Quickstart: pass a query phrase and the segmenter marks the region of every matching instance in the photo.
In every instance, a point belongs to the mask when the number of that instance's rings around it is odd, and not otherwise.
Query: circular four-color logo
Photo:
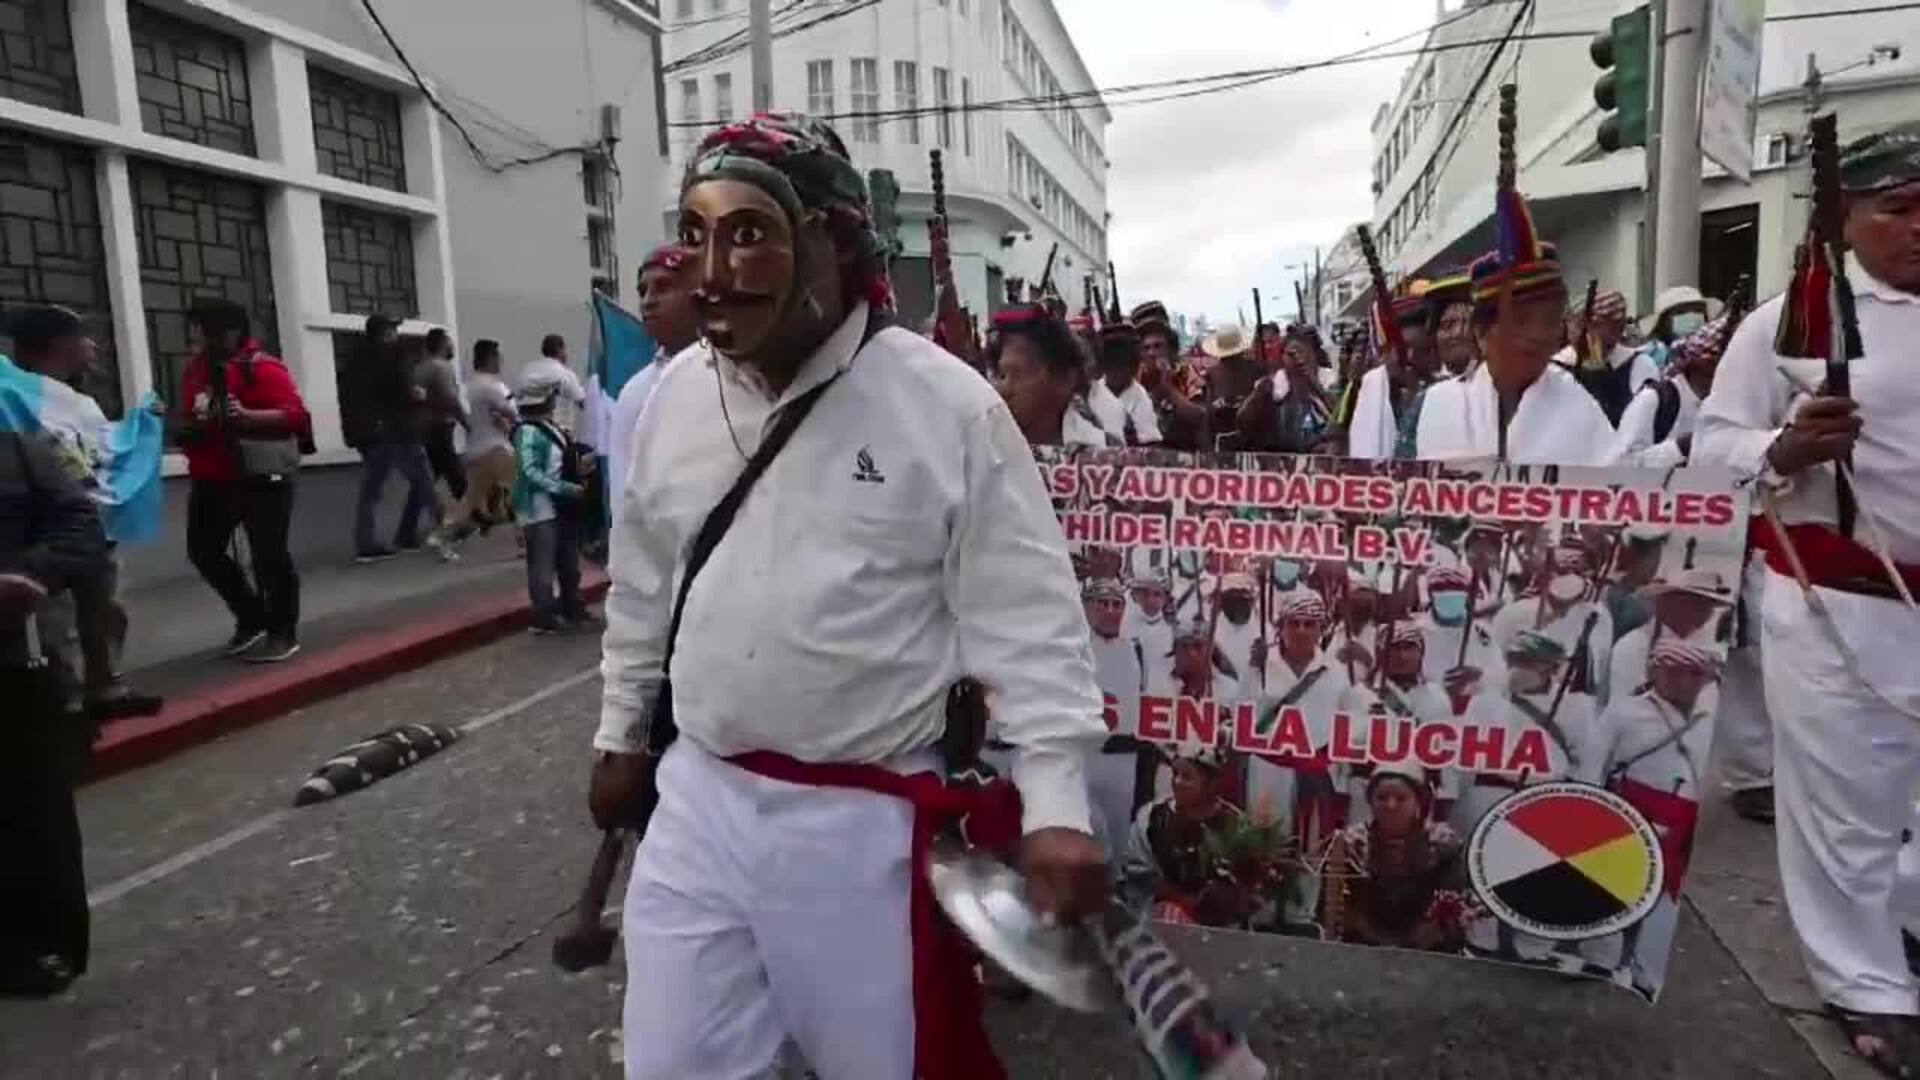
[[[1657,903],[1663,878],[1663,858],[1654,830],[1635,808],[1609,790],[1564,780],[1528,787],[1495,804],[1475,826],[1467,847],[1469,875],[1477,896],[1500,921],[1520,931],[1553,940],[1577,940],[1619,932],[1643,919]]]

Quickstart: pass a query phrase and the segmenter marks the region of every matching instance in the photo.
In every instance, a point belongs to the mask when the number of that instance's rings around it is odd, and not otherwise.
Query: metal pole
[[[1702,155],[1700,149],[1700,89],[1705,47],[1707,0],[1667,0],[1667,25],[1672,38],[1665,51],[1665,69],[1661,97],[1662,137],[1657,224],[1660,241],[1655,267],[1657,288],[1696,284],[1699,274]]]
[[[1660,204],[1659,180],[1661,167],[1666,13],[1666,0],[1651,0],[1651,31],[1653,50],[1645,154],[1644,212],[1640,240],[1640,262],[1636,283],[1636,311],[1651,311],[1656,293],[1656,269],[1659,246],[1658,227]]]
[[[772,106],[773,90],[770,0],[749,0],[749,16],[750,56],[753,108],[756,112],[770,110]]]

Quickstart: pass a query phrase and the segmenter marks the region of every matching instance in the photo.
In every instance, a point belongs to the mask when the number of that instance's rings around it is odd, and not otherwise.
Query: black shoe
[[[534,618],[529,624],[528,629],[529,633],[538,636],[552,635],[560,632],[565,628],[558,620]]]
[[[1769,784],[1768,786],[1738,790],[1730,794],[1730,804],[1735,813],[1748,820],[1769,825],[1775,821],[1774,788]]]
[[[562,614],[559,619],[560,624],[570,631],[584,631],[599,630],[604,628],[604,622],[589,611],[583,611],[576,613]]]
[[[155,715],[164,707],[164,697],[129,692],[95,700],[88,705],[88,712],[98,723],[121,718]]]
[[[253,646],[239,655],[239,659],[251,663],[275,663],[285,661],[300,651],[300,645],[293,637],[285,635],[267,635]]]
[[[224,654],[228,656],[236,656],[254,645],[266,636],[265,631],[257,629],[237,628],[224,647]]]
[[[392,549],[395,553],[404,554],[417,553],[423,550],[423,541],[417,538],[406,540],[396,539]]]
[[[355,561],[362,564],[374,563],[395,557],[399,553],[394,548],[380,547],[382,548],[363,549],[356,554]]]
[[[0,997],[44,998],[54,996],[68,988],[77,976],[70,964],[58,955],[47,955],[17,970],[0,971]]]

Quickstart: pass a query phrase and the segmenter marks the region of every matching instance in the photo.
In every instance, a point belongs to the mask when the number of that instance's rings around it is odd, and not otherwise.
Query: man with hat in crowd
[[[1498,655],[1490,630],[1490,618],[1469,612],[1476,606],[1469,570],[1453,567],[1438,567],[1428,572],[1426,579],[1427,609],[1421,620],[1425,649],[1425,674],[1428,679],[1441,679],[1457,669],[1467,668],[1479,671],[1489,671],[1497,667]]]
[[[1674,571],[1664,579],[1647,585],[1642,591],[1652,607],[1652,619],[1619,638],[1611,648],[1608,701],[1639,693],[1647,684],[1650,649],[1660,641],[1671,637],[1707,648],[1724,649],[1726,618],[1733,600],[1732,590],[1719,572],[1704,567]]]
[[[1602,942],[1583,943],[1582,952],[1591,959],[1611,961],[1640,990],[1651,995],[1662,985],[1678,917],[1679,892],[1693,844],[1703,782],[1712,745],[1716,696],[1714,685],[1721,671],[1721,646],[1691,639],[1677,632],[1660,635],[1645,657],[1648,681],[1623,695],[1617,695],[1595,722],[1590,743],[1581,751],[1578,778],[1613,790],[1642,813],[1654,827],[1663,855],[1662,897],[1646,918],[1623,935],[1617,961]]]
[[[1920,121],[1909,121],[1844,146],[1838,169],[1851,257],[1843,271],[1852,291],[1862,356],[1848,362],[1850,395],[1825,389],[1825,318],[1830,309],[1822,262],[1803,261],[1787,294],[1759,306],[1733,334],[1700,417],[1692,459],[1756,478],[1783,528],[1764,531],[1767,571],[1759,616],[1766,694],[1774,725],[1776,825],[1784,893],[1814,986],[1856,1051],[1890,1076],[1920,1073],[1920,980],[1902,954],[1902,931],[1920,930],[1920,879],[1902,867],[1920,776],[1920,672],[1911,655],[1920,620],[1882,563],[1891,560],[1911,594],[1920,590],[1920,385],[1911,359],[1920,338]]]
[[[1273,361],[1257,359],[1265,374],[1242,400],[1233,417],[1238,449],[1252,452],[1298,454],[1320,452],[1333,420],[1334,406],[1319,382],[1319,374],[1324,368],[1324,355],[1316,328],[1302,323],[1289,323],[1283,334],[1270,323]]]
[[[1141,363],[1141,339],[1133,325],[1124,319],[1101,325],[1097,338],[1098,375],[1089,388],[1087,399],[1105,431],[1121,434],[1127,446],[1158,446],[1162,440],[1157,413],[1151,396],[1138,380]]]
[[[1689,285],[1667,287],[1657,295],[1652,312],[1642,317],[1638,326],[1645,341],[1640,349],[1658,370],[1665,372],[1670,368],[1670,354],[1674,345],[1699,331],[1722,314],[1726,305],[1720,300],[1704,296],[1699,289]]]
[[[1675,343],[1663,376],[1642,386],[1620,417],[1612,456],[1619,464],[1661,469],[1674,468],[1687,462],[1700,405],[1711,389],[1715,372],[1730,331],[1722,318]]]
[[[1405,349],[1405,355],[1383,350],[1381,361],[1362,376],[1348,430],[1348,456],[1368,460],[1380,460],[1396,456],[1400,432],[1413,404],[1439,372],[1440,363],[1429,328],[1425,281],[1413,281],[1390,303]]]
[[[1613,572],[1602,591],[1601,600],[1608,613],[1616,641],[1647,623],[1652,617],[1652,605],[1644,591],[1658,576],[1670,533],[1662,527],[1642,523],[1625,527],[1620,534],[1618,551],[1614,558]]]
[[[1383,599],[1379,567],[1351,563],[1347,568],[1345,590],[1337,606],[1339,615],[1326,646],[1329,656],[1337,663],[1343,665],[1350,678],[1357,683],[1368,683],[1372,681],[1378,642],[1379,616]]]
[[[640,319],[657,346],[651,362],[633,374],[621,388],[612,410],[610,445],[607,450],[611,505],[617,508],[621,504],[633,431],[667,362],[698,340],[699,324],[686,252],[676,242],[659,245],[645,258],[639,272]]]
[[[1162,566],[1147,564],[1130,578],[1129,602],[1122,626],[1122,635],[1138,643],[1144,657],[1165,657],[1171,654],[1173,638],[1172,589],[1170,576]],[[1139,558],[1143,553],[1137,548],[1132,554]]]
[[[1152,398],[1165,446],[1171,449],[1194,450],[1211,449],[1205,445],[1206,416],[1203,402],[1204,384],[1202,379],[1181,354],[1181,345],[1165,304],[1151,300],[1133,307],[1128,320],[1139,334],[1142,362],[1139,380]]]
[[[1081,597],[1091,637],[1095,676],[1105,701],[1108,737],[1087,767],[1095,835],[1104,843],[1114,866],[1124,849],[1134,810],[1139,697],[1145,690],[1145,656],[1140,642],[1121,633],[1126,610],[1126,590],[1117,577],[1089,577],[1082,582]]]
[[[633,821],[654,776],[658,798],[634,863],[622,927],[630,970],[623,1030],[628,1077],[760,1076],[790,1040],[813,1072],[830,1077],[1004,1077],[986,1036],[970,951],[938,917],[921,860],[931,834],[968,811],[975,842],[1018,847],[1028,900],[1041,912],[1068,920],[1103,904],[1108,876],[1091,826],[1084,762],[1105,734],[1086,627],[1066,546],[1027,443],[989,383],[934,344],[887,322],[891,298],[861,176],[831,129],[805,117],[762,114],[709,133],[694,152],[681,189],[678,238],[692,260],[705,345],[665,369],[635,432],[625,513],[619,515],[603,649],[604,697],[590,805],[604,828]],[[1017,816],[995,801],[1009,789],[945,787],[938,756],[950,690],[966,676],[991,688],[994,733],[1013,747],[1012,780],[1022,806]],[[725,496],[738,515],[714,547],[702,524]],[[707,568],[688,567],[687,552],[704,530]]]
[[[1524,628],[1503,644],[1504,678],[1497,682],[1482,680],[1462,723],[1485,731],[1504,730],[1508,748],[1530,732],[1541,733],[1548,758],[1547,768],[1520,773],[1486,769],[1462,776],[1462,792],[1453,814],[1453,826],[1465,836],[1490,808],[1524,786],[1573,777],[1581,764],[1581,750],[1592,742],[1596,708],[1590,694],[1574,689],[1559,693],[1570,651],[1551,635]],[[1512,929],[1490,916],[1473,922],[1468,935],[1469,950],[1477,954],[1530,961],[1550,961],[1555,950],[1552,943]]]
[[[1256,732],[1269,738],[1287,710],[1298,709],[1310,753],[1259,753],[1248,758],[1247,807],[1269,812],[1288,824],[1303,854],[1311,859],[1344,823],[1346,808],[1345,779],[1327,757],[1336,712],[1345,712],[1356,718],[1366,716],[1373,704],[1372,695],[1349,679],[1343,667],[1324,656],[1320,645],[1328,623],[1328,609],[1316,592],[1300,590],[1277,601],[1276,647],[1269,651],[1265,667],[1266,687],[1260,696]],[[1317,891],[1309,886],[1290,900],[1282,921],[1297,926],[1312,922],[1317,910]]]
[[[1659,378],[1660,370],[1644,352],[1623,343],[1628,306],[1624,294],[1616,289],[1598,288],[1590,314],[1585,307],[1584,295],[1578,296],[1566,316],[1570,343],[1554,355],[1554,362],[1568,369],[1600,404],[1610,423],[1617,423],[1627,405],[1642,386]]]
[[[1241,326],[1230,324],[1218,328],[1200,342],[1201,351],[1214,362],[1205,374],[1202,392],[1210,444],[1204,449],[1240,450],[1239,410],[1266,375],[1253,355],[1253,341]]]
[[[1160,697],[1183,697],[1229,705],[1244,700],[1246,683],[1222,671],[1216,660],[1214,640],[1206,619],[1182,620],[1174,630],[1172,650],[1160,663],[1148,657],[1147,694]]]
[[[1607,465],[1614,427],[1603,410],[1565,368],[1551,362],[1561,336],[1567,290],[1556,248],[1539,239],[1523,196],[1516,189],[1510,87],[1503,87],[1502,132],[1495,209],[1500,247],[1477,259],[1471,266],[1474,333],[1483,363],[1467,376],[1433,385],[1422,408],[1416,440],[1417,457],[1427,460],[1491,459],[1519,464]]]
[[[1444,689],[1426,674],[1427,633],[1420,620],[1404,619],[1385,624],[1380,631],[1381,650],[1379,656],[1381,677],[1372,686],[1381,712],[1397,721],[1409,721],[1414,728],[1431,723],[1451,723],[1454,709]],[[1349,766],[1347,788],[1349,800],[1346,818],[1349,825],[1369,821],[1371,810],[1368,798],[1369,782],[1375,770],[1373,764],[1361,763]],[[1432,820],[1445,821],[1458,794],[1459,778],[1457,769],[1428,770],[1425,779],[1433,796]],[[1410,735],[1406,740],[1393,739],[1389,744],[1407,752],[1412,746]]]
[[[1536,632],[1554,639],[1569,657],[1585,657],[1586,669],[1577,675],[1577,684],[1605,704],[1614,638],[1610,616],[1605,607],[1590,598],[1589,551],[1577,540],[1568,536],[1549,551],[1542,590],[1509,603],[1494,617],[1491,632],[1495,642],[1505,651],[1522,632]]]
[[[1429,282],[1424,295],[1427,336],[1431,338],[1439,366],[1436,374],[1441,378],[1456,378],[1469,373],[1478,363],[1480,358],[1473,328],[1472,280],[1468,270],[1461,268]]]

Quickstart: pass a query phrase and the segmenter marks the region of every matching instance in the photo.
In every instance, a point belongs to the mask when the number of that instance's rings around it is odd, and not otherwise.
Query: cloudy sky
[[[1250,288],[1261,288],[1269,318],[1293,310],[1291,265],[1312,260],[1314,245],[1330,248],[1346,225],[1365,219],[1371,208],[1369,123],[1377,106],[1394,96],[1407,59],[1391,59],[1310,72],[1224,93],[1115,108],[1108,132],[1108,208],[1115,217],[1109,244],[1127,304],[1157,296],[1176,310],[1223,322],[1251,313]],[[1097,84],[1105,87],[1321,59],[1388,41],[1434,23],[1436,0],[1054,0]]]

